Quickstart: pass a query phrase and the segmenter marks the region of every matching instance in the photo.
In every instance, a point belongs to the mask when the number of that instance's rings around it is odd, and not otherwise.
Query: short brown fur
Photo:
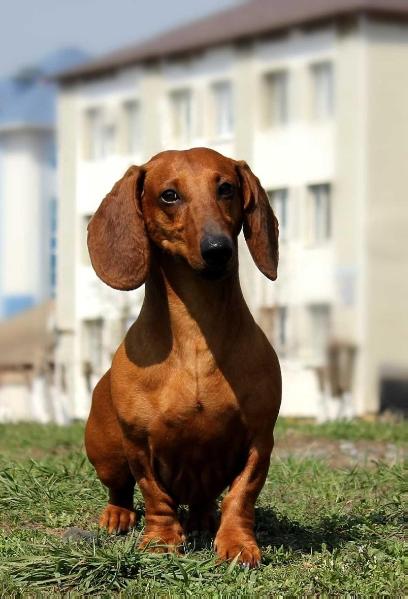
[[[110,531],[126,531],[134,525],[133,491],[137,482],[145,500],[146,526],[141,546],[157,542],[174,550],[183,543],[185,531],[215,528],[215,499],[229,487],[221,505],[221,519],[215,538],[215,547],[220,559],[237,559],[252,567],[259,563],[261,554],[254,535],[254,505],[267,475],[273,443],[273,431],[281,400],[281,376],[277,357],[262,331],[256,324],[243,298],[238,277],[237,238],[242,226],[251,254],[260,270],[272,280],[277,276],[278,250],[278,226],[265,192],[246,163],[232,160],[204,147],[190,150],[162,152],[142,167],[131,167],[104,200],[89,225],[88,245],[96,273],[108,284],[118,289],[133,289],[146,282],[145,298],[141,312],[114,356],[112,366],[95,388],[86,433],[86,449],[100,479],[109,488],[109,502],[99,522]],[[207,233],[221,235],[232,241],[233,254],[223,272],[209,273],[200,249],[200,242]],[[182,504],[189,505],[189,518],[184,527],[179,520],[177,508]],[[166,204],[161,195],[168,188],[176,190],[178,199],[174,204]],[[228,196],[221,195],[221,184],[226,182],[232,191]]]

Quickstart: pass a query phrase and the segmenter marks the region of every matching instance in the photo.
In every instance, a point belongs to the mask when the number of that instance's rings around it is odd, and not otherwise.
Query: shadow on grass
[[[286,550],[308,554],[321,551],[323,546],[330,552],[350,541],[360,541],[377,535],[376,527],[387,524],[391,520],[396,524],[403,524],[405,520],[402,513],[392,515],[380,510],[365,515],[353,514],[333,514],[323,517],[314,525],[303,525],[298,521],[278,513],[274,509],[266,507],[256,507],[255,529],[256,537],[261,548],[282,548]],[[187,546],[190,551],[213,550],[214,534],[202,531],[188,534]],[[144,522],[144,508],[136,508],[138,522],[143,526]],[[184,523],[188,513],[184,510],[181,514],[181,521]]]
[[[374,512],[365,516],[349,514],[334,514],[323,518],[314,526],[306,526],[295,520],[276,513],[272,508],[258,507],[256,513],[255,534],[261,549],[283,547],[283,549],[308,554],[312,552],[321,551],[323,546],[330,552],[350,541],[361,540],[363,526],[366,532],[377,525],[386,523],[389,518],[382,512]],[[211,550],[214,536],[206,533],[198,533],[187,536],[189,549],[194,551],[203,550]]]
[[[374,512],[364,516],[352,514],[334,514],[324,517],[314,526],[305,526],[296,521],[277,514],[272,508],[259,507],[256,511],[256,535],[261,548],[272,547],[280,547],[304,553],[321,550],[324,544],[327,550],[331,551],[349,541],[361,540],[363,526],[366,531],[377,525],[386,524],[388,519],[385,513],[380,511]]]

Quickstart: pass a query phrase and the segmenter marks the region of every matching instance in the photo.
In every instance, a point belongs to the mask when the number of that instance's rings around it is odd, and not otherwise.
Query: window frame
[[[307,304],[307,311],[309,323],[309,339],[310,343],[309,350],[312,359],[321,362],[325,362],[327,353],[327,346],[330,338],[331,330],[331,326],[333,314],[332,305],[326,301]],[[320,318],[320,322],[318,327],[315,326]],[[316,328],[320,327],[319,332]]]
[[[126,100],[123,104],[124,125],[125,129],[125,153],[129,155],[135,155],[140,153],[143,148],[143,128],[142,107],[140,99],[136,98],[132,98]],[[131,131],[131,114],[134,108],[136,108],[135,113],[138,113],[137,117],[138,121],[136,128],[138,131],[138,136],[134,137],[134,132]],[[134,142],[137,137],[138,141]]]
[[[235,126],[234,88],[233,81],[230,79],[222,79],[211,82],[211,89],[213,108],[213,127],[214,137],[218,140],[229,140],[234,136]],[[228,92],[223,99],[223,102],[218,101],[223,98],[219,90],[228,90]],[[225,110],[225,109],[226,105],[230,107]]]
[[[267,193],[270,204],[278,220],[279,226],[279,238],[280,242],[287,242],[290,238],[291,215],[290,202],[290,187],[278,187],[274,188],[268,189]],[[277,199],[282,205],[285,204],[285,208],[283,210],[277,207]],[[284,202],[280,201],[284,198]]]
[[[263,120],[266,128],[283,127],[287,125],[290,121],[290,80],[291,76],[288,68],[276,68],[263,73],[263,99],[264,103],[263,110]],[[278,94],[279,82],[283,83],[281,90]]]
[[[83,363],[89,365],[92,373],[98,375],[102,369],[103,365],[103,342],[105,321],[101,315],[93,318],[86,318],[82,320],[81,335],[81,346]],[[95,332],[99,338],[95,340]]]
[[[58,202],[56,197],[52,196],[49,200],[49,277],[49,281],[51,297],[55,297],[57,288],[58,270]]]
[[[329,243],[332,239],[333,234],[332,219],[332,212],[333,208],[332,204],[333,190],[333,185],[329,182],[322,182],[308,185],[307,190],[308,199],[309,231],[308,240],[314,245],[323,245]],[[320,209],[324,206],[324,213],[323,217],[318,214],[320,203]],[[319,190],[321,191],[325,190],[325,194],[315,193]],[[322,203],[322,197],[326,201]]]
[[[332,59],[321,59],[310,64],[309,68],[311,80],[311,113],[314,120],[319,121],[325,121],[333,119],[335,111],[335,67]],[[326,81],[323,83],[322,74],[326,71],[329,75]],[[324,85],[324,91],[319,90],[319,85]],[[321,100],[325,94],[325,99]]]
[[[172,88],[168,93],[168,99],[170,114],[170,131],[171,139],[179,143],[187,143],[193,138],[193,90],[189,87]],[[181,120],[180,117],[181,114],[180,107],[183,103],[179,103],[181,99],[187,99],[186,105],[188,110],[183,114]],[[180,119],[179,124],[176,122]]]
[[[88,248],[87,239],[87,231],[88,225],[90,221],[93,216],[93,214],[84,213],[80,215],[80,218],[81,246],[80,251],[81,251],[80,262],[82,266],[90,267],[92,266]]]
[[[278,305],[276,308],[276,320],[277,324],[276,329],[276,333],[275,337],[277,346],[281,351],[286,351],[288,344],[288,324],[289,310],[287,305]]]
[[[112,117],[109,120],[105,106],[91,106],[85,109],[85,134],[86,138],[85,153],[86,159],[92,162],[108,158],[116,153],[117,149],[117,124]],[[92,115],[97,115],[96,124],[92,125],[91,118]],[[110,140],[107,139],[106,134],[109,130]]]

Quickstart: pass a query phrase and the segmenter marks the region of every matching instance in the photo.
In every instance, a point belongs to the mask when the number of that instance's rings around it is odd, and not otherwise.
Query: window
[[[57,167],[57,152],[55,140],[54,135],[47,140],[47,141],[45,145],[45,156],[46,164],[53,168]]]
[[[288,306],[282,306],[274,307],[265,305],[260,307],[258,315],[258,321],[263,331],[272,345],[276,346],[280,352],[286,352],[288,347]]]
[[[334,83],[333,66],[329,61],[312,65],[311,69],[313,86],[312,95],[313,116],[318,119],[321,120],[329,118],[333,115],[334,107]]]
[[[289,118],[289,108],[288,103],[289,99],[288,90],[288,83],[289,79],[287,71],[278,71],[276,72],[270,73],[265,76],[265,122],[266,126],[270,126],[281,125],[287,123]]]
[[[54,297],[55,293],[57,278],[57,208],[57,201],[55,198],[51,198],[49,205],[49,269],[51,296]]]
[[[214,115],[215,119],[214,126],[216,137],[227,137],[232,135],[234,126],[233,103],[232,84],[228,81],[222,81],[214,84],[212,89],[214,101]]]
[[[102,129],[102,147],[101,145],[102,153],[102,157],[110,156],[115,152],[115,148],[116,128],[113,124],[105,124]]]
[[[285,241],[288,239],[289,225],[289,213],[288,188],[283,188],[269,191],[268,195],[271,205],[278,220],[279,224],[279,235],[281,241]]]
[[[84,351],[83,354],[85,363],[90,372],[95,373],[99,373],[102,366],[102,361],[103,321],[100,317],[96,319],[84,320],[83,325],[83,347]]]
[[[311,203],[310,210],[311,240],[317,242],[323,242],[331,238],[331,186],[328,184],[311,185],[309,191]]]
[[[126,153],[133,154],[139,152],[142,146],[141,114],[141,109],[139,101],[130,101],[125,104],[126,138]]]
[[[287,345],[288,333],[287,326],[288,328],[288,310],[286,306],[279,306],[276,311],[276,340],[278,347],[283,348]]]
[[[91,109],[87,111],[86,117],[87,121],[88,145],[88,150],[87,154],[90,159],[97,159],[100,155],[101,151],[100,134],[102,123],[101,124],[102,112],[98,109]]]
[[[326,358],[327,345],[330,332],[330,306],[326,304],[315,304],[308,307],[310,322],[310,335],[311,349],[313,356],[322,360]]]
[[[170,93],[171,115],[172,137],[178,140],[187,141],[191,138],[192,128],[192,110],[191,103],[192,105],[191,90],[178,90]]]
[[[104,121],[104,116],[102,110],[98,108],[94,108],[87,111],[86,115],[87,119],[88,145],[88,159],[95,160],[111,155],[115,150],[116,129],[114,125]]]
[[[87,228],[90,221],[93,215],[85,215],[81,217],[82,221],[82,262],[86,267],[91,265],[88,247],[87,242]]]

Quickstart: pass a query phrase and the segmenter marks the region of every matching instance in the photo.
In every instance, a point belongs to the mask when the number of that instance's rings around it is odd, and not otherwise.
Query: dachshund
[[[267,476],[274,441],[273,432],[281,401],[281,374],[277,356],[260,327],[256,324],[242,295],[238,272],[238,236],[242,228],[253,261],[267,278],[276,280],[278,260],[278,223],[264,190],[246,162],[233,160],[205,147],[186,150],[161,152],[142,166],[131,166],[103,201],[88,224],[88,246],[93,267],[100,279],[115,289],[133,290],[145,283],[145,299],[139,315],[115,354],[110,368],[95,387],[85,437],[86,453],[110,496],[100,519],[100,526],[111,532],[125,532],[135,525],[133,495],[136,482],[145,502],[145,528],[140,545],[154,550],[178,551],[189,531],[209,530],[215,534],[214,547],[221,561],[234,559],[250,568],[260,564],[261,553],[254,534],[254,505]],[[216,498],[229,488],[221,503],[221,516],[217,527]],[[188,505],[188,518],[182,524],[178,507]]]

